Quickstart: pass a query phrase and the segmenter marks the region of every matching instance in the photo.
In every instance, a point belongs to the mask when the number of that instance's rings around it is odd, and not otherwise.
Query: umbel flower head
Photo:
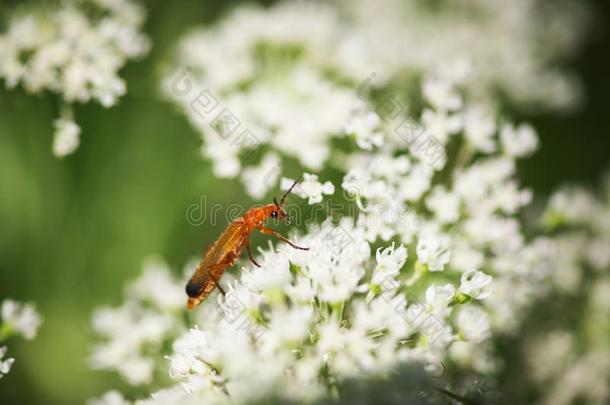
[[[335,226],[329,221],[312,227],[306,235],[295,239],[297,243],[309,246],[311,251],[299,251],[284,245],[260,251],[261,268],[244,268],[239,278],[230,283],[226,296],[216,295],[216,302],[206,302],[197,317],[196,325],[175,340],[169,360],[169,375],[176,380],[177,386],[154,394],[146,403],[168,402],[177,403],[188,398],[211,402],[231,399],[239,403],[272,393],[286,399],[297,400],[312,399],[329,392],[335,381],[350,377],[390,370],[401,362],[423,363],[431,372],[441,370],[446,348],[457,339],[482,341],[488,337],[489,327],[486,313],[470,304],[465,305],[473,315],[460,315],[456,324],[453,315],[457,288],[450,284],[429,286],[423,301],[407,296],[402,271],[408,259],[405,246],[390,245],[373,253],[363,231],[355,226],[352,220],[345,219]],[[130,336],[124,331],[115,335],[116,344]],[[173,335],[169,328],[157,337]],[[129,369],[121,372],[129,380]],[[101,311],[94,322],[100,323]]]
[[[387,100],[371,107],[380,118],[374,131],[381,136],[375,147],[360,143],[335,166],[345,173],[341,186],[344,196],[357,207],[356,216],[311,225],[304,234],[292,236],[298,244],[310,247],[310,251],[299,251],[283,245],[260,252],[261,269],[244,268],[236,280],[228,283],[227,296],[205,302],[194,324],[185,324],[182,318],[165,313],[177,323],[159,328],[152,345],[158,348],[170,340],[173,348],[169,358],[169,375],[177,381],[175,386],[154,394],[148,402],[180,402],[187,399],[216,402],[230,399],[238,403],[271,393],[287,400],[307,400],[331,393],[335,382],[351,377],[385,372],[403,363],[421,364],[427,371],[439,373],[448,357],[457,365],[488,373],[498,368],[489,341],[494,331],[513,332],[525,308],[532,302],[548,274],[550,243],[544,238],[526,238],[516,215],[531,199],[531,192],[520,188],[515,175],[515,159],[533,152],[537,144],[526,136],[501,136],[501,125],[491,104],[475,113],[468,84],[434,71],[423,78],[421,112],[413,117],[404,110],[392,120],[382,112]],[[124,349],[94,356],[102,362],[112,358],[112,363],[100,367],[116,369],[132,384],[150,383],[154,365],[149,361],[141,374],[124,366],[141,357],[143,340],[125,338],[125,330],[110,335],[110,346]],[[336,196],[334,187],[309,174],[295,194],[313,203]],[[446,107],[428,90],[431,80],[455,101]],[[128,318],[125,325],[140,321],[136,311],[136,318]],[[189,330],[176,338],[175,331]],[[445,125],[449,115],[454,124]]]
[[[4,33],[0,33],[0,78],[4,80],[7,87],[13,88],[21,84],[27,92],[36,94],[48,91],[58,94],[62,104],[61,115],[55,122],[55,134],[52,152],[60,158],[75,151],[79,144],[80,127],[74,122],[70,105],[77,102],[86,103],[95,100],[107,108],[113,106],[126,91],[126,84],[117,74],[127,61],[145,54],[149,47],[148,40],[138,31],[143,22],[144,10],[130,0],[80,0],[68,2],[56,2],[49,4],[24,6],[11,12]]]
[[[177,313],[166,314],[177,323],[156,335],[155,348],[171,342],[172,351],[145,355],[167,369],[175,384],[152,395],[141,403],[246,402],[271,393],[285,400],[302,401],[335,392],[337,382],[351,377],[382,373],[404,363],[422,365],[427,372],[440,373],[448,360],[457,367],[491,374],[502,365],[494,355],[490,339],[494,334],[516,332],[527,307],[542,293],[550,272],[554,244],[549,238],[526,235],[518,213],[532,200],[532,193],[520,186],[516,173],[516,161],[533,153],[539,145],[536,133],[527,123],[512,123],[501,111],[489,89],[500,82],[518,99],[539,99],[534,87],[516,84],[524,76],[549,79],[539,88],[544,95],[562,87],[565,77],[547,72],[528,41],[541,32],[521,29],[534,20],[525,1],[495,8],[476,1],[470,5],[481,18],[481,27],[494,28],[495,41],[481,38],[479,26],[472,27],[441,5],[442,38],[454,47],[428,46],[433,12],[416,2],[408,5],[387,1],[396,16],[366,19],[366,1],[341,14],[333,3],[282,3],[269,9],[241,7],[213,27],[196,30],[181,41],[163,86],[171,100],[175,101],[203,137],[202,154],[212,160],[214,173],[220,177],[238,177],[246,183],[259,176],[265,180],[246,186],[247,193],[260,198],[281,178],[283,158],[295,159],[308,175],[295,194],[316,205],[326,198],[343,198],[357,210],[340,220],[314,224],[290,237],[311,250],[302,252],[281,244],[259,252],[262,268],[243,267],[233,281],[228,273],[222,279],[228,294],[209,297],[189,323]],[[524,71],[493,69],[505,59],[496,44],[514,40],[515,28],[521,34],[506,52],[529,61]],[[316,173],[330,167],[344,176],[339,185],[320,180]],[[390,35],[368,57],[369,39],[388,33],[383,23],[387,18]],[[109,368],[119,369],[128,352],[143,353],[143,344],[134,350],[121,350]],[[402,23],[409,15],[422,16],[423,29]],[[125,369],[122,376],[134,384],[149,383],[152,372],[134,380]],[[126,332],[119,330],[107,340],[123,348]],[[245,166],[260,148],[264,150],[259,163]],[[461,28],[462,40],[451,41],[454,27]],[[505,10],[514,11],[515,20],[505,19]],[[477,46],[464,50],[464,37]],[[481,55],[491,64],[475,65]],[[573,92],[566,89],[566,104]]]
[[[42,320],[32,303],[23,303],[10,299],[5,299],[0,306],[0,343],[2,343],[8,338],[19,335],[28,340],[34,339],[42,322]],[[0,345],[0,380],[5,375],[9,373],[15,361],[15,358],[4,358],[8,350],[7,346]]]
[[[610,399],[610,390],[607,383],[610,379],[610,351],[608,345],[610,338],[610,244],[610,176],[606,176],[597,194],[580,186],[564,186],[552,195],[542,218],[543,226],[554,235],[555,253],[552,258],[554,271],[551,276],[546,300],[542,300],[537,306],[552,307],[553,311],[547,311],[544,326],[538,326],[532,334],[536,337],[524,343],[522,352],[528,363],[527,376],[535,381],[541,404],[568,404],[578,400],[590,403],[607,403]],[[578,322],[563,315],[568,311],[578,315]]]
[[[384,123],[369,103],[369,93],[382,94],[387,87],[397,94],[405,95],[417,88],[422,76],[436,69],[438,74],[425,81],[423,92],[430,103],[420,120],[441,142],[462,129],[475,149],[490,153],[499,146],[493,138],[498,126],[502,128],[502,145],[511,156],[523,156],[536,148],[536,137],[531,128],[507,126],[494,119],[493,105],[498,89],[527,107],[569,109],[578,102],[578,81],[567,73],[551,68],[549,61],[572,55],[581,38],[586,14],[579,5],[548,7],[534,0],[491,3],[483,1],[442,2],[433,6],[418,1],[384,0],[373,3],[367,0],[347,1],[330,2],[289,1],[266,8],[249,5],[235,9],[214,25],[197,28],[183,37],[172,54],[162,88],[205,140],[200,153],[212,162],[216,176],[230,178],[259,169],[269,168],[269,159],[262,157],[257,165],[257,152],[271,148],[277,157],[296,159],[306,170],[316,172],[340,159],[329,145],[334,138],[353,137],[360,149],[369,150],[385,143],[378,127]],[[481,103],[464,108],[462,99],[453,86],[470,79],[469,89],[480,96]],[[251,196],[258,198],[261,189],[248,186],[250,177],[246,175],[242,180]],[[273,165],[281,167],[282,158]]]

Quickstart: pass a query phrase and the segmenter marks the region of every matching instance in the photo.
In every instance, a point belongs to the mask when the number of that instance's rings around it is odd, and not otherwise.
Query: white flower
[[[152,381],[155,363],[152,357],[171,337],[175,337],[185,329],[175,317],[180,314],[185,302],[184,282],[172,279],[166,266],[160,260],[150,259],[145,265],[143,274],[126,288],[129,299],[121,306],[115,308],[105,307],[96,310],[92,318],[92,327],[101,339],[92,349],[90,360],[91,368],[116,370],[126,382],[132,385],[146,384]]]
[[[143,23],[144,10],[129,0],[121,0],[118,7],[107,1],[85,0],[71,3],[58,3],[48,7],[35,6],[24,11],[18,10],[10,13],[6,30],[0,37],[0,78],[4,78],[9,88],[21,83],[30,94],[49,91],[59,94],[65,103],[97,101],[106,108],[114,105],[119,97],[126,93],[126,85],[117,73],[128,60],[145,54],[149,47],[148,39],[137,31]],[[58,158],[74,152],[78,146],[80,129],[70,117],[62,116],[55,121],[55,132],[52,151]]]
[[[379,248],[376,253],[376,265],[372,275],[369,287],[370,289],[367,296],[367,300],[371,299],[379,293],[393,292],[402,284],[393,278],[399,274],[400,270],[406,261],[408,253],[404,245],[400,245],[396,250],[393,244],[385,249]]]
[[[302,198],[308,198],[308,204],[312,205],[321,202],[324,195],[329,195],[334,193],[335,189],[333,184],[329,181],[321,184],[318,180],[318,176],[313,174],[303,173],[303,180],[298,183],[293,190],[294,193]],[[295,181],[287,178],[282,178],[280,186],[281,190],[287,190]]]
[[[457,324],[461,333],[465,340],[478,343],[490,337],[490,323],[487,315],[485,311],[473,305],[465,305],[460,310],[457,317]]]
[[[2,378],[4,374],[8,374],[15,360],[14,358],[9,358],[5,360],[2,360],[7,351],[7,347],[6,346],[2,346],[1,348],[0,346],[0,379]]]
[[[115,390],[110,390],[103,394],[100,398],[92,399],[87,401],[87,405],[130,405],[131,403],[124,398],[121,393]]]
[[[441,286],[435,285],[428,287],[425,293],[425,300],[426,306],[429,311],[442,318],[449,314],[450,309],[447,307],[455,295],[456,290],[454,286],[450,284],[446,284]]]
[[[3,300],[1,312],[3,322],[10,327],[12,331],[22,335],[26,339],[31,340],[36,336],[38,329],[42,322],[40,316],[36,311],[33,305],[29,303],[22,304],[10,299]]]
[[[150,258],[145,262],[143,274],[136,280],[129,285],[128,290],[129,295],[142,301],[148,301],[162,310],[175,310],[184,306],[185,300],[183,286],[177,283],[171,276],[170,270],[165,263],[156,258]]]
[[[345,129],[345,133],[356,136],[356,142],[359,147],[366,150],[370,150],[375,146],[380,147],[383,143],[383,134],[378,130],[381,122],[379,115],[372,111],[363,111],[363,109],[359,109],[353,114]]]
[[[526,157],[532,154],[537,149],[538,143],[538,137],[533,127],[527,124],[522,124],[517,127],[511,124],[507,124],[502,127],[500,134],[500,137],[505,153],[516,158]]]
[[[436,186],[426,199],[426,206],[434,213],[437,220],[443,224],[456,222],[460,215],[460,207],[461,201],[459,197],[456,193],[448,191],[442,186]]]
[[[453,135],[457,133],[463,128],[463,120],[460,114],[452,114],[450,115],[443,111],[434,111],[427,109],[425,109],[422,114],[421,120],[425,127],[429,136],[432,135],[433,139],[439,142],[443,145],[447,144],[450,135]],[[420,135],[420,139],[426,136],[426,134]]]
[[[63,157],[72,153],[77,149],[80,143],[80,135],[81,129],[74,121],[64,118],[60,118],[54,121],[55,129],[53,144],[53,152],[56,157]]]
[[[440,110],[445,110],[454,111],[460,109],[462,105],[462,100],[460,96],[456,91],[452,83],[451,82],[430,76],[425,78],[423,85],[423,94],[432,106]]]
[[[464,132],[469,142],[478,150],[485,153],[490,153],[494,152],[496,148],[494,139],[493,138],[496,128],[495,120],[491,114],[482,106],[475,106],[467,109],[463,114],[464,126]]]
[[[445,265],[449,262],[451,254],[449,238],[445,235],[432,235],[425,237],[421,237],[418,241],[416,250],[418,261],[422,264],[427,264],[430,271],[442,271]]]
[[[408,256],[407,251],[404,245],[400,245],[397,249],[393,244],[385,249],[379,248],[376,253],[376,260],[377,264],[374,271],[376,273],[396,274],[402,268]]]
[[[463,273],[461,277],[461,282],[459,291],[475,299],[484,299],[490,296],[493,292],[490,287],[493,277],[477,270],[472,269]]]
[[[241,176],[241,180],[248,194],[255,199],[261,199],[268,191],[274,187],[281,171],[281,163],[279,157],[273,153],[268,153],[261,161],[259,165],[255,167],[250,167],[244,168]]]
[[[397,196],[400,200],[415,201],[421,198],[424,193],[430,189],[432,178],[434,174],[434,170],[428,165],[424,163],[419,163],[414,165],[410,171],[406,176],[406,178],[401,179],[401,186],[397,192]]]

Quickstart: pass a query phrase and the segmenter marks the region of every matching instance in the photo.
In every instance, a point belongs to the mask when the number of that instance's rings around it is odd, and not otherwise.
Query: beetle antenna
[[[286,192],[285,192],[280,201],[280,204],[278,205],[282,206],[284,205],[285,199],[287,196],[293,189],[300,180],[300,176],[299,179],[298,177]]]
[[[275,197],[273,197],[273,201],[276,206],[278,206],[277,198]]]

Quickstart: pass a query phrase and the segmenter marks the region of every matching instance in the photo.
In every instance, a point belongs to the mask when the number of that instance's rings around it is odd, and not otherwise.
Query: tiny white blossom
[[[461,114],[449,114],[443,111],[433,111],[429,109],[425,109],[422,114],[421,120],[426,129],[427,133],[420,135],[420,138],[428,137],[432,136],[434,141],[435,140],[441,143],[440,144],[445,145],[449,140],[449,136],[457,134],[463,128],[463,120]]]
[[[88,400],[86,404],[89,405],[129,405],[132,403],[123,397],[121,393],[115,390],[110,390],[103,394],[101,397],[93,399]]]
[[[526,157],[532,154],[537,149],[538,143],[538,137],[533,127],[527,124],[523,124],[516,126],[509,124],[507,124],[502,127],[500,134],[500,138],[505,152],[510,156],[517,158]]]
[[[423,94],[430,103],[431,105],[440,110],[446,110],[453,111],[462,107],[462,100],[459,94],[455,89],[452,83],[446,80],[444,80],[429,76],[425,78],[423,85]]]
[[[446,284],[444,285],[433,285],[427,288],[425,294],[425,303],[429,311],[443,318],[450,312],[448,305],[454,296],[456,291],[454,286],[450,284]]]
[[[459,291],[475,299],[484,299],[490,296],[492,293],[491,284],[494,277],[477,270],[473,269],[463,273],[461,277],[461,282]]]
[[[432,235],[425,237],[421,237],[418,241],[416,251],[419,263],[427,264],[430,271],[442,271],[445,265],[450,261],[451,254],[449,238],[445,235]]]
[[[3,300],[1,311],[2,321],[15,332],[22,335],[26,339],[31,340],[36,336],[38,329],[42,322],[40,315],[38,314],[33,305],[29,303],[23,304],[10,299]]]
[[[426,199],[426,205],[435,215],[439,222],[444,223],[452,223],[458,220],[460,213],[460,207],[461,201],[458,195],[454,192],[448,191],[442,186],[436,186]]]
[[[80,143],[80,136],[81,128],[73,121],[66,118],[59,118],[54,122],[55,130],[53,144],[53,152],[56,157],[63,157],[72,153],[77,149]]]
[[[298,183],[293,190],[293,192],[302,198],[308,198],[308,204],[312,205],[321,202],[324,195],[329,195],[334,193],[335,189],[333,184],[329,181],[322,183],[318,181],[318,176],[313,174],[303,173],[303,180]],[[283,190],[287,190],[295,181],[287,178],[282,178],[280,188]]]
[[[463,114],[464,126],[464,133],[469,142],[478,150],[485,153],[490,153],[494,152],[496,148],[495,141],[493,137],[496,129],[495,121],[492,114],[490,114],[483,106],[475,106],[467,109]]]
[[[128,293],[133,297],[143,301],[148,301],[163,310],[175,310],[184,306],[184,288],[172,278],[169,267],[162,261],[156,258],[150,258],[145,262],[143,273],[139,278],[129,285],[128,289]]]
[[[8,374],[15,360],[14,358],[9,358],[5,360],[3,360],[3,358],[7,351],[7,347],[6,346],[2,346],[1,348],[0,346],[0,379],[4,376],[2,375]]]
[[[372,299],[378,292],[374,290],[378,288],[380,293],[390,292],[394,291],[400,286],[400,282],[394,279],[406,261],[408,253],[404,245],[400,245],[397,250],[393,244],[385,249],[379,248],[376,253],[376,261],[377,263],[373,272],[370,284],[371,289],[367,295],[367,300]]]
[[[261,199],[268,191],[274,187],[281,171],[280,160],[276,154],[272,153],[268,153],[261,161],[259,165],[255,167],[245,167],[241,176],[241,180],[248,194],[255,199]]]
[[[486,312],[480,308],[472,305],[465,305],[460,310],[457,317],[457,324],[465,340],[469,341],[480,342],[486,339],[490,336],[490,323]]]
[[[346,126],[345,131],[348,134],[355,136],[357,145],[361,148],[367,150],[372,150],[373,147],[380,147],[383,143],[383,134],[378,130],[381,122],[379,115],[372,111],[363,111],[363,109],[359,109],[351,118]]]

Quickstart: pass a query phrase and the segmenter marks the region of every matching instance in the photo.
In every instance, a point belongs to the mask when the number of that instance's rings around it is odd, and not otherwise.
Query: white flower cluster
[[[11,299],[6,299],[2,302],[1,313],[1,317],[3,325],[3,328],[10,330],[10,334],[17,334],[23,336],[26,340],[31,340],[35,338],[42,321],[33,304],[28,303],[24,304],[18,302]]]
[[[419,118],[407,118],[398,114],[406,111],[397,97],[386,98],[375,109],[382,118],[373,130],[383,136],[377,150],[366,149],[347,155],[342,187],[346,196],[354,201],[361,210],[356,224],[363,229],[368,241],[398,239],[415,252],[417,259],[413,273],[407,282],[414,287],[429,272],[443,272],[449,274],[462,274],[462,293],[472,298],[489,296],[484,305],[494,327],[509,332],[519,323],[521,312],[542,289],[543,281],[550,271],[549,258],[553,251],[551,243],[544,238],[526,239],[516,215],[532,198],[531,192],[520,188],[516,176],[516,159],[530,155],[537,147],[537,136],[528,124],[515,125],[500,120],[492,107],[471,102],[469,75],[455,77],[438,69],[424,77],[421,93],[424,101]],[[471,269],[481,269],[494,277],[476,274]],[[460,345],[462,359],[467,347]],[[493,295],[478,285],[493,289]],[[474,344],[470,350],[479,353]]]
[[[19,335],[28,340],[34,339],[42,322],[41,318],[35,309],[33,304],[27,303],[23,304],[11,299],[5,299],[2,303],[0,313],[0,342],[12,336]],[[0,346],[0,379],[6,374],[8,374],[15,360],[14,358],[3,359],[8,350],[7,346]]]
[[[6,346],[2,346],[1,348],[0,346],[0,379],[4,376],[2,375],[8,374],[15,360],[14,358],[7,358],[6,360],[2,360],[7,351],[8,350]]]
[[[126,93],[126,83],[118,76],[118,72],[128,60],[141,56],[146,53],[150,43],[139,31],[143,21],[144,10],[131,0],[79,0],[69,2],[60,2],[53,6],[31,6],[15,9],[8,20],[6,31],[0,35],[0,78],[4,79],[7,87],[12,88],[20,84],[30,93],[40,93],[50,91],[58,94],[65,105],[61,115],[55,123],[56,130],[53,145],[53,153],[59,157],[72,153],[78,146],[80,129],[73,119],[70,104],[77,102],[84,103],[95,100],[107,108],[116,104],[118,98]]]
[[[547,60],[572,52],[580,37],[583,11],[578,6],[545,8],[535,0],[493,3],[482,0],[463,0],[431,6],[419,1],[384,0],[376,3],[360,0],[353,2],[282,2],[270,8],[248,6],[236,9],[216,25],[195,30],[180,41],[162,85],[169,98],[176,103],[204,138],[202,154],[213,161],[215,175],[222,177],[236,177],[243,169],[245,189],[256,199],[269,187],[248,186],[251,175],[265,168],[274,173],[280,172],[281,159],[264,159],[256,171],[243,167],[263,144],[284,156],[296,159],[308,170],[319,171],[327,162],[336,160],[328,141],[335,137],[353,136],[358,146],[367,150],[381,146],[383,138],[378,129],[380,118],[365,100],[369,95],[365,79],[374,77],[374,86],[408,82],[404,77],[414,77],[411,83],[440,64],[441,80],[426,80],[424,92],[437,112],[425,111],[421,120],[441,140],[463,128],[475,148],[489,154],[495,147],[489,139],[496,130],[493,114],[486,106],[491,104],[498,86],[519,101],[564,105],[573,103],[575,80],[566,74],[549,70]],[[502,146],[510,156],[521,156],[536,148],[536,137],[529,127],[502,126]],[[469,78],[472,91],[488,102],[464,109],[458,96],[452,93],[450,82],[459,82]],[[460,119],[451,113],[463,108]],[[539,24],[542,17],[548,17],[549,24]],[[539,43],[544,43],[545,52],[540,51]]]
[[[321,169],[328,158],[330,151],[327,141],[330,136],[341,134],[353,108],[360,103],[354,88],[342,85],[324,72],[323,64],[328,58],[328,45],[335,39],[338,17],[332,6],[314,2],[285,2],[269,9],[250,7],[239,8],[214,27],[197,30],[185,37],[179,45],[173,64],[175,68],[168,73],[165,88],[168,96],[180,105],[193,125],[202,132],[205,142],[203,154],[213,160],[215,175],[223,177],[234,177],[242,170],[238,155],[265,143],[285,155],[297,159],[303,166],[315,170]],[[205,98],[195,95],[204,90],[210,91]],[[196,88],[185,96],[187,85]],[[217,108],[212,112],[210,108],[217,104]],[[186,68],[188,73],[182,77]]]
[[[552,312],[554,322],[545,321],[551,328],[537,329],[537,339],[527,345],[525,354],[529,361],[529,372],[543,392],[543,404],[566,404],[585,400],[589,403],[607,403],[610,399],[610,350],[608,346],[610,339],[610,243],[610,175],[603,187],[605,194],[602,199],[598,199],[590,192],[581,188],[569,187],[560,190],[552,196],[543,219],[548,229],[559,234],[553,238],[557,246],[553,260],[554,271],[552,275],[553,285],[552,305],[556,308],[561,298],[569,299],[569,310],[579,315],[566,325],[566,318],[560,310]]]
[[[227,273],[220,282],[228,286],[226,296],[212,295],[196,314],[196,325],[186,324],[176,311],[151,342],[125,325],[139,325],[141,315],[127,304],[109,319],[127,319],[116,328],[96,328],[108,337],[109,352],[96,356],[103,367],[116,369],[133,382],[149,382],[154,366],[151,356],[142,354],[144,345],[157,348],[181,332],[173,342],[169,374],[177,383],[139,403],[204,403],[247,402],[271,393],[285,400],[304,401],[333,392],[334,383],[346,378],[384,371],[404,362],[422,363],[428,371],[440,371],[448,357],[457,365],[485,374],[499,369],[490,342],[493,332],[515,332],[527,307],[542,293],[551,269],[555,244],[548,237],[527,238],[517,215],[532,199],[531,191],[521,188],[516,178],[516,160],[531,155],[539,145],[534,128],[502,118],[491,90],[498,85],[516,99],[529,101],[552,100],[564,106],[575,92],[568,77],[545,69],[549,57],[566,53],[578,35],[556,36],[544,55],[532,43],[549,33],[533,25],[540,10],[529,0],[494,5],[482,0],[460,0],[431,8],[418,1],[404,2],[385,0],[382,7],[372,7],[370,2],[337,3],[285,2],[269,8],[240,7],[214,27],[196,30],[181,41],[163,87],[204,137],[203,155],[213,160],[215,175],[240,178],[249,194],[259,199],[279,181],[284,190],[293,182],[280,176],[283,157],[295,160],[309,172],[331,167],[344,173],[341,190],[359,208],[356,218],[346,217],[337,225],[328,222],[310,227],[296,242],[312,249],[303,252],[284,245],[261,252],[262,269],[246,267],[232,283]],[[313,205],[335,192],[335,186],[308,172],[293,192]],[[124,372],[131,356],[146,361],[148,373]],[[259,163],[242,166],[258,151],[264,151]],[[550,11],[563,22],[574,22],[561,10]],[[548,28],[557,35],[561,26]],[[123,401],[115,392],[108,397]]]
[[[309,205],[320,203],[323,199],[323,195],[332,195],[335,190],[334,185],[329,181],[322,183],[318,180],[318,176],[313,174],[303,173],[303,179],[293,188],[292,192],[302,198],[307,198]],[[283,178],[281,179],[280,188],[283,190],[287,190],[293,185],[294,181],[293,179]]]
[[[372,2],[365,0],[340,0],[343,12],[352,18],[351,25],[354,29],[348,31],[333,54],[342,70],[356,77],[365,77],[375,71],[378,80],[387,81],[402,73],[410,71],[427,71],[440,61],[456,60],[457,64],[447,64],[444,70],[455,77],[467,75],[469,63],[475,65],[477,90],[486,94],[491,87],[498,87],[515,101],[537,107],[570,108],[578,101],[580,87],[577,78],[557,68],[550,68],[549,60],[568,57],[576,52],[583,38],[588,16],[587,9],[580,4],[564,2],[555,3],[552,7],[539,0],[519,0],[508,2],[497,2],[485,0],[459,0],[444,2],[429,2],[413,0],[384,0]]]
[[[90,362],[93,368],[100,369],[115,370],[130,384],[135,385],[146,384],[152,381],[156,358],[164,344],[181,332],[181,323],[176,320],[184,305],[184,290],[182,280],[174,279],[166,265],[156,259],[151,259],[145,264],[143,274],[127,287],[126,294],[128,298],[124,304],[115,308],[105,307],[97,310],[93,316],[92,326],[102,341],[95,345],[92,351]]]
[[[213,295],[197,314],[198,324],[173,342],[173,352],[169,358],[169,375],[177,381],[176,385],[153,394],[151,398],[137,402],[143,404],[196,402],[223,403],[230,399],[235,403],[244,403],[271,394],[287,399],[300,401],[312,399],[328,393],[336,382],[349,377],[389,370],[403,362],[422,363],[430,372],[441,373],[446,350],[454,341],[483,343],[490,336],[490,324],[486,313],[478,305],[463,302],[463,295],[469,293],[474,300],[487,297],[491,278],[478,271],[468,272],[455,284],[429,284],[420,300],[410,293],[401,275],[408,258],[407,248],[393,244],[377,250],[373,256],[364,232],[346,217],[337,226],[329,222],[313,226],[306,235],[294,241],[311,249],[302,252],[283,244],[274,249],[261,250],[261,268],[244,268],[238,280],[230,283],[226,296]],[[116,339],[128,340],[131,334],[124,330]],[[224,276],[221,282],[225,285],[230,277]]]

